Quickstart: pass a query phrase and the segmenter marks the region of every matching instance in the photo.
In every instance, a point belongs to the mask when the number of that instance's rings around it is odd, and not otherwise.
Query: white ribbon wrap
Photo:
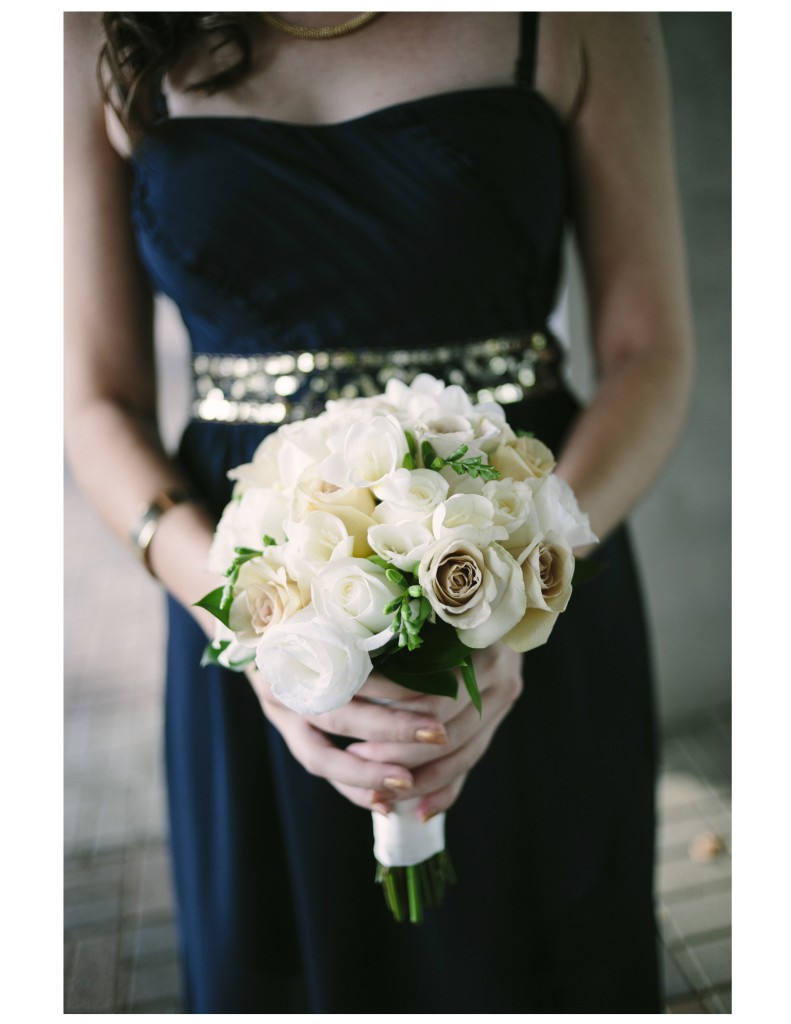
[[[420,822],[414,813],[420,801],[420,797],[396,802],[390,814],[386,816],[376,813],[372,813],[374,838],[374,854],[377,861],[385,867],[413,866],[427,860],[445,849],[444,829],[446,813],[438,814],[425,823]]]

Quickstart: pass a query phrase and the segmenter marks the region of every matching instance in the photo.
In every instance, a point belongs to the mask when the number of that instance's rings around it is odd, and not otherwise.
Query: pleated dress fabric
[[[581,1013],[660,1012],[652,890],[655,751],[650,662],[638,583],[624,530],[601,546],[606,570],[575,593],[546,645],[524,656],[524,691],[448,814],[447,839],[459,882],[419,928],[392,922],[375,882],[370,815],[301,767],[266,720],[246,679],[216,667],[200,668],[204,637],[187,612],[170,599],[166,705],[166,752],[171,840],[186,1012],[517,1012]],[[570,202],[564,125],[531,81],[537,16],[523,14],[521,57],[514,85],[447,92],[389,106],[352,120],[328,125],[296,125],[257,118],[215,117],[163,118],[133,153],[133,216],[139,250],[154,286],[177,302],[196,353],[243,355],[343,348],[408,349],[543,329],[556,299],[562,239]],[[258,425],[193,421],[186,428],[178,453],[182,466],[218,516],[230,494],[227,470],[249,460],[268,428]],[[572,393],[563,386],[507,407],[512,427],[529,429],[558,452],[580,408]]]

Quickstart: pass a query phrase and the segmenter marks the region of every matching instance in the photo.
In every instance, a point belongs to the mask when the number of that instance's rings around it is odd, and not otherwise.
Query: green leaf
[[[608,567],[606,563],[590,559],[586,559],[576,558],[572,582],[572,586],[576,586],[584,584],[593,579]]]
[[[250,559],[251,558],[262,554],[261,550],[244,547],[236,547],[234,550],[236,554],[234,561],[235,562],[241,563]],[[264,542],[267,543],[267,538],[265,534],[264,538]],[[277,543],[270,538],[269,538],[272,544]]]
[[[366,557],[374,564],[384,569],[392,568],[390,564],[378,555],[371,555]]]
[[[225,587],[219,587],[203,597],[202,599],[194,603],[194,606],[203,608],[208,611],[228,628],[229,626],[229,615],[230,605],[223,605],[222,600]]]
[[[409,453],[415,461],[417,455],[417,444],[415,436],[411,431],[405,430],[404,432],[408,447]]]
[[[414,470],[417,468],[417,464],[411,452],[407,452],[404,457],[402,461],[402,467],[408,470]]]
[[[439,459],[436,452],[428,440],[423,440],[421,447],[421,453],[424,465],[428,468],[442,468],[445,460],[440,460],[440,467],[435,467],[434,463]]]
[[[482,703],[474,668],[471,657],[468,656],[460,666],[463,680],[470,696],[472,702],[481,716],[482,712]]]
[[[277,546],[277,541],[272,537],[270,535],[264,534],[262,539],[264,546]]]
[[[377,663],[377,669],[388,678],[408,688],[421,693],[456,698],[458,693],[458,683],[455,675],[451,670],[425,674],[416,676],[410,673],[401,672],[396,657]],[[407,653],[403,656],[404,660],[411,660],[415,655]]]
[[[448,463],[456,462],[460,460],[468,450],[467,444],[463,444],[451,454],[444,459]]]

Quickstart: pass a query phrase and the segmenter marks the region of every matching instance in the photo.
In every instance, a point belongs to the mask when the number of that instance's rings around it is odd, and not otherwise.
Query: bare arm
[[[140,510],[160,492],[184,484],[179,468],[164,454],[157,431],[152,326],[152,297],[136,252],[129,215],[128,166],[108,140],[95,70],[101,39],[99,14],[66,14],[65,138],[66,215],[65,404],[67,453],[76,478],[84,493],[124,543]],[[168,510],[161,518],[150,549],[153,569],[164,585],[193,613],[208,635],[213,635],[214,619],[191,605],[219,582],[204,571],[214,527],[200,505],[184,503]],[[307,722],[274,701],[258,673],[252,680],[267,715],[281,732],[295,755],[308,770],[330,780],[359,803],[370,804],[371,793],[384,787],[384,778],[412,778],[399,763],[372,764],[337,749],[321,732],[322,722]],[[413,738],[420,729],[433,733],[442,728],[431,706],[399,714],[361,703],[345,708],[325,724],[347,734],[394,741]]]
[[[140,510],[160,492],[185,483],[181,475],[162,450],[157,431],[151,295],[136,253],[129,215],[129,168],[107,139],[104,110],[94,72],[102,35],[98,14],[66,14],[65,19],[66,52],[65,77],[65,433],[67,453],[78,484],[119,537],[126,541]],[[175,507],[163,517],[151,547],[152,564],[160,578],[186,605],[199,598],[212,581],[203,570],[211,537],[211,524],[197,505]]]
[[[577,422],[562,455],[557,471],[571,483],[598,536],[605,537],[653,483],[676,444],[685,418],[692,378],[693,346],[684,250],[672,146],[669,87],[658,16],[644,14],[597,14],[576,16],[582,77],[577,106],[569,127],[574,176],[576,224],[589,296],[591,330],[599,381],[593,401]]]

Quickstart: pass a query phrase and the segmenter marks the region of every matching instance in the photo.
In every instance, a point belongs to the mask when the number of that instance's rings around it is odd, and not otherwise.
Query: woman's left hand
[[[395,793],[383,791],[376,795],[379,809],[391,809],[394,801],[421,797],[415,812],[423,821],[451,807],[460,794],[469,772],[484,754],[498,727],[522,692],[522,655],[500,643],[474,655],[476,675],[482,700],[482,715],[472,704],[464,684],[460,682],[458,699],[416,695],[415,700],[399,702],[399,707],[419,707],[429,703],[447,730],[447,743],[440,747],[417,743],[356,742],[346,747],[346,752],[366,760],[400,764],[410,769],[414,778],[413,788]]]

